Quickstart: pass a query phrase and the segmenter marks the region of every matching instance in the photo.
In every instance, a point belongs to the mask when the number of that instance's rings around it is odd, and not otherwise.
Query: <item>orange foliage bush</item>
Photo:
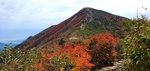
[[[86,71],[93,67],[95,65],[91,63],[90,64],[91,58],[91,57],[88,51],[89,51],[87,47],[79,44],[72,45],[71,43],[64,43],[61,48],[63,49],[57,51],[53,53],[44,52],[43,58],[44,62],[43,62],[44,64],[42,65],[47,65],[49,63],[50,68],[51,68],[53,69],[56,64],[50,63],[58,60],[51,61],[53,60],[53,59],[58,57],[58,59],[67,59],[62,55],[66,55],[67,57],[71,62],[71,64],[73,68],[72,68],[73,70],[82,71]],[[35,65],[38,69],[40,69],[40,65],[38,61]],[[65,65],[64,67],[58,68],[61,70],[66,70],[66,69]],[[46,66],[43,68],[47,68]],[[59,62],[58,63],[59,65]]]
[[[114,61],[115,60],[117,55],[115,47],[116,47],[117,40],[118,39],[112,36],[108,33],[104,33],[106,34],[98,34],[94,36],[93,36],[89,39],[91,40],[89,44],[89,47],[92,58],[92,61],[95,65],[102,66],[112,65]]]
[[[73,65],[74,63],[76,67],[80,67],[81,70],[85,70],[93,67],[95,65],[91,63],[90,64],[91,58],[91,57],[89,53],[88,52],[88,48],[85,46],[79,45],[81,44],[75,44],[73,47],[71,43],[65,43],[62,50],[58,52],[65,54],[67,54],[69,59],[71,60],[72,63],[73,61]]]
[[[116,38],[112,36],[108,33],[104,33],[106,34],[98,34],[90,38],[90,43],[89,41],[85,42],[89,44],[89,48],[87,48],[87,45],[75,44],[69,43],[65,43],[58,48],[61,49],[54,52],[48,52],[48,51],[43,53],[43,60],[45,60],[41,63],[38,62],[34,64],[37,69],[42,69],[42,66],[45,70],[46,71],[51,70],[51,71],[55,70],[59,70],[64,71],[69,68],[70,70],[70,67],[72,71],[90,71],[90,67],[91,68],[96,65],[97,66],[103,66],[112,65],[116,58],[117,54],[115,49],[117,41],[117,38]],[[66,65],[66,66],[62,64],[59,63],[65,63]],[[94,63],[89,63],[92,61]]]

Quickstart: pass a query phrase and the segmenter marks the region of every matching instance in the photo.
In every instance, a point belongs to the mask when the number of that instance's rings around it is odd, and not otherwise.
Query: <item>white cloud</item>
[[[148,13],[142,9],[142,6],[147,7],[149,11],[150,11],[150,10],[148,7],[150,7],[149,1],[147,0],[0,0],[0,31],[5,30],[11,30],[15,29],[17,30],[22,29],[26,29],[39,30],[44,29],[52,25],[57,24],[68,18],[77,12],[84,7],[91,7],[96,9],[103,10],[109,12],[113,14],[124,16],[131,18],[136,16],[136,10],[138,9],[140,13],[144,13],[142,14]],[[1,40],[1,35],[0,38]],[[132,17],[131,15],[132,13]],[[29,35],[31,35],[30,33]]]

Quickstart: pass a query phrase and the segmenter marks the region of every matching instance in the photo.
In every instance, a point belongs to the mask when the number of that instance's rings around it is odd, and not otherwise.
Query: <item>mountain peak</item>
[[[85,15],[84,13],[85,16],[84,21],[86,22],[84,23],[90,22],[94,20],[92,16],[93,16],[92,8],[88,7],[85,7],[84,10]]]
[[[29,48],[38,47],[42,47],[47,46],[51,43],[48,42],[57,42],[62,38],[66,38],[66,39],[70,37],[78,35],[78,36],[83,37],[84,34],[86,29],[90,32],[90,31],[92,32],[94,31],[92,31],[88,29],[93,29],[97,28],[100,30],[95,30],[94,32],[96,31],[106,30],[111,32],[112,33],[117,30],[119,30],[120,26],[120,24],[119,24],[122,19],[127,19],[125,18],[120,16],[114,15],[104,11],[98,10],[97,10],[89,7],[85,7],[78,12],[69,18],[62,22],[57,25],[50,27],[39,33],[34,36],[29,38],[17,46],[16,45],[15,49],[18,48],[23,48],[25,46]],[[97,25],[93,27],[95,28],[91,28],[91,24],[95,25]],[[91,35],[89,33],[85,33],[89,36]],[[118,35],[121,32],[117,32]],[[88,26],[88,27],[86,26],[87,24]],[[83,34],[81,35],[78,34]],[[84,29],[85,27],[85,31]]]
[[[91,10],[95,8],[87,7],[82,8],[86,10]]]

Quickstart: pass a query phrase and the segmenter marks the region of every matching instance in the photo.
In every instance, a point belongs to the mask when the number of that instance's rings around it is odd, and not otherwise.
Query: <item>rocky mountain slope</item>
[[[50,45],[50,42],[59,42],[62,38],[67,41],[69,41],[71,39],[75,39],[79,38],[86,39],[90,37],[90,35],[93,35],[97,33],[104,32],[109,32],[114,35],[117,36],[121,36],[120,27],[120,21],[124,20],[122,19],[128,19],[120,16],[114,15],[110,13],[104,11],[98,10],[91,8],[87,7],[82,9],[71,17],[62,22],[57,25],[52,26],[35,35],[36,36],[31,36],[28,38],[23,42],[14,48],[23,48],[25,46],[29,48],[38,47],[44,47]]]

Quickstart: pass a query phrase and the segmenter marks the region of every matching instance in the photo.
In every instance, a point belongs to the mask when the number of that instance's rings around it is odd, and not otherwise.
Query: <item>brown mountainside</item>
[[[98,10],[91,8],[87,7],[82,9],[71,17],[60,23],[58,25],[52,26],[46,29],[32,37],[32,36],[27,39],[23,42],[17,46],[16,45],[15,49],[18,48],[23,48],[25,46],[29,48],[38,47],[40,47],[44,45],[48,42],[58,38],[65,38],[67,34],[68,35],[70,34],[70,36],[69,35],[68,37],[82,33],[83,32],[88,35],[90,35],[84,32],[91,29],[94,29],[96,30],[93,31],[101,30],[104,29],[102,30],[110,31],[110,33],[117,33],[118,35],[122,34],[119,32],[120,28],[120,21],[124,19],[127,19],[125,18],[120,16],[114,15],[104,11]],[[92,23],[92,25],[94,28],[90,28]],[[95,27],[93,25],[96,24],[97,26]],[[95,29],[98,26],[100,26],[97,28],[99,29]],[[87,26],[85,25],[88,24]],[[91,32],[93,32],[92,30]],[[82,36],[81,34],[80,36]],[[77,29],[78,28],[80,29]],[[74,33],[71,33],[72,32]]]

